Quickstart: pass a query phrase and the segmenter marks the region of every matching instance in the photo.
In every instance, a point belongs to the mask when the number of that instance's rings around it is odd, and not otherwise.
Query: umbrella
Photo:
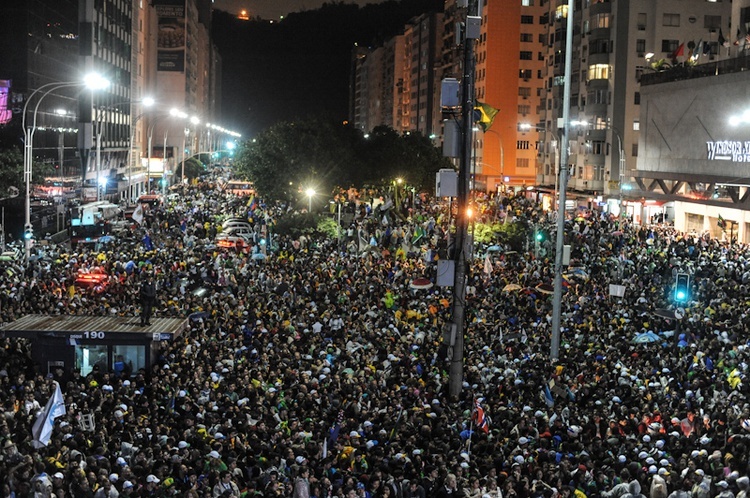
[[[429,279],[425,278],[417,278],[410,283],[410,287],[417,290],[424,289],[429,289],[433,287],[433,283]]]
[[[645,332],[637,334],[633,340],[633,342],[639,344],[655,342],[662,340],[657,334],[652,331],[647,331],[649,332]]]
[[[256,260],[265,260],[267,256],[262,253],[256,253],[251,256],[251,259]]]
[[[508,284],[501,290],[504,292],[510,292],[522,289],[521,285],[515,284]]]
[[[578,278],[584,280],[589,280],[589,275],[583,268],[577,267],[572,267],[564,274],[568,277],[574,278]]]
[[[541,293],[546,294],[553,294],[554,292],[554,288],[552,285],[548,284],[540,284],[534,288]]]
[[[497,252],[501,251],[501,247],[497,245],[491,245],[493,246],[489,246],[487,249],[488,252]]]
[[[619,236],[623,235],[623,232],[618,230],[619,231],[613,231],[611,235],[615,236]]]

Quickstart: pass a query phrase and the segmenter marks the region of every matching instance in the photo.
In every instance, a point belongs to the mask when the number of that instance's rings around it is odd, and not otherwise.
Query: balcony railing
[[[650,85],[690,79],[734,73],[750,70],[750,56],[742,56],[714,62],[692,66],[688,66],[680,65],[667,68],[663,70],[652,72],[644,72],[641,77],[641,85]]]

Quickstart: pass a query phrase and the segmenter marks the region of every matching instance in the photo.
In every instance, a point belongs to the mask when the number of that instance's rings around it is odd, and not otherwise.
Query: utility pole
[[[561,138],[559,184],[559,202],[558,209],[554,277],[553,309],[550,356],[550,361],[558,360],[561,337],[562,275],[564,241],[566,193],[567,188],[568,158],[568,149],[570,122],[569,116],[571,89],[572,57],[574,0],[568,0],[568,5],[565,54],[564,81],[562,110],[563,129]]]
[[[463,27],[464,43],[464,71],[461,90],[463,130],[458,180],[456,230],[456,237],[454,253],[455,268],[453,294],[452,324],[455,329],[455,338],[449,372],[449,394],[452,399],[457,400],[462,390],[463,376],[466,283],[468,271],[469,240],[468,235],[468,207],[473,137],[474,86],[475,66],[474,41],[480,36],[481,16],[478,0],[468,0],[466,20]]]

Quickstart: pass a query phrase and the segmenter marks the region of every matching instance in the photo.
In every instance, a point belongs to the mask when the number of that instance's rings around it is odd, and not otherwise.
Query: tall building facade
[[[477,132],[475,162],[476,189],[494,191],[505,185],[516,188],[534,185],[536,180],[536,165],[539,130],[540,100],[545,81],[543,75],[545,63],[544,43],[547,20],[546,9],[539,0],[515,0],[511,2],[483,2],[481,38],[476,43],[475,100],[499,110],[488,132]]]
[[[103,90],[82,92],[79,97],[79,121],[78,146],[81,159],[81,174],[84,184],[94,189],[93,197],[99,198],[117,195],[128,181],[126,176],[130,144],[131,108],[132,34],[133,0],[79,0],[79,65],[83,74],[95,72],[109,79],[109,86]]]
[[[3,147],[16,147],[20,149],[24,146],[22,124],[24,107],[35,90],[49,83],[78,81],[82,75],[77,63],[78,45],[78,0],[30,0],[22,2],[9,2],[0,9],[0,39],[6,49],[0,52],[0,139]],[[34,137],[34,157],[36,161],[54,164],[59,175],[76,175],[80,169],[77,154],[77,98],[81,88],[68,87],[52,91],[41,100],[36,115],[37,128]],[[26,118],[28,127],[33,123],[34,111],[40,92],[28,108]]]
[[[673,64],[691,65],[727,58],[726,50],[719,46],[719,35],[729,36],[732,3],[700,0],[667,0],[656,2],[648,0],[615,0],[611,1],[577,0],[574,5],[574,19],[570,117],[575,124],[570,130],[568,168],[570,173],[569,188],[592,205],[597,203],[618,212],[619,198],[631,179],[638,155],[640,120],[640,80],[643,74]],[[567,1],[559,1],[548,4],[548,19],[545,95],[541,102],[544,108],[543,128],[558,133],[558,119],[562,117],[562,107],[567,19]],[[539,183],[551,186],[555,181],[555,165],[560,155],[553,145],[557,138],[549,132],[540,146]]]
[[[350,84],[350,119],[354,126],[367,133],[377,126],[388,126],[401,133],[417,131],[428,137],[441,133],[441,124],[438,92],[441,73],[441,40],[443,25],[442,15],[437,13],[427,13],[411,20],[404,28],[404,33],[390,38],[381,46],[373,48],[356,47],[352,52],[352,72]]]

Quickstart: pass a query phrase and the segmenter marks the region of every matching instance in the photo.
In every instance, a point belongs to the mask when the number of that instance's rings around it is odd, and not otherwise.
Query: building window
[[[524,169],[529,168],[529,164],[530,164],[529,158],[517,158],[516,167],[520,169]]]
[[[526,115],[530,113],[531,107],[529,104],[518,105],[518,113],[522,115]]]
[[[679,45],[679,40],[662,40],[662,42],[661,51],[665,53],[670,53],[670,54],[674,52],[678,49]]]
[[[638,155],[638,143],[633,143],[632,146],[631,153],[633,157],[637,157]]]
[[[680,27],[680,14],[676,13],[663,13],[663,26],[672,27]]]
[[[640,31],[644,31],[646,30],[647,20],[647,14],[645,13],[638,13],[637,20],[637,29]]]
[[[609,24],[610,18],[609,14],[605,13],[600,13],[602,14],[597,14],[592,17],[590,25],[590,29],[603,28],[609,28]]]
[[[555,13],[555,19],[558,20],[567,19],[568,10],[568,6],[569,5],[565,4],[557,7]]]
[[[639,126],[639,121],[637,120],[636,119],[633,123],[633,130],[635,131],[639,131],[640,127]]]
[[[531,33],[521,33],[520,36],[520,41],[523,42],[533,42],[533,34]]]
[[[588,143],[589,149],[588,153],[594,155],[600,155],[604,154],[605,148],[605,141],[590,141]]]
[[[640,105],[640,92],[635,92],[634,97],[634,104],[636,105]]]
[[[519,77],[527,80],[531,78],[533,73],[531,69],[520,69],[519,72]]]
[[[519,87],[518,91],[518,95],[524,98],[528,98],[531,94],[531,88],[529,87]]]
[[[533,0],[522,0],[520,4],[524,7],[529,7],[534,5],[534,4]]]
[[[521,24],[534,24],[534,17],[532,16],[526,15],[522,15],[521,18]]]
[[[518,141],[517,142],[517,149],[520,150],[528,150],[531,143],[527,140],[520,140]]]
[[[644,39],[637,39],[636,42],[636,51],[641,57],[646,51],[646,40]]]
[[[593,64],[588,69],[588,73],[587,80],[603,79],[605,80],[609,78],[610,66],[606,64]]]
[[[532,60],[533,58],[533,53],[530,51],[521,51],[520,54],[520,60]]]
[[[704,27],[708,29],[717,30],[721,27],[721,16],[717,15],[704,15]]]

